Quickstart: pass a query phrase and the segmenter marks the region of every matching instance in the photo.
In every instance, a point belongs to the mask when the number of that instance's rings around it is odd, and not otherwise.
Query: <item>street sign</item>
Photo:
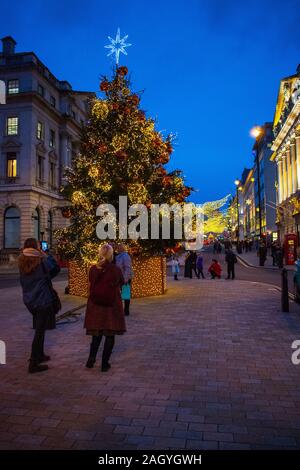
[[[2,104],[6,104],[6,95],[5,82],[1,80],[0,81],[0,105]]]

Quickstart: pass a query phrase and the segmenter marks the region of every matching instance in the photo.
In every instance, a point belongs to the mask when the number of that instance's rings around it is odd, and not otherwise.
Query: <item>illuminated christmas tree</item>
[[[168,163],[173,150],[173,136],[169,135],[165,137],[156,129],[154,120],[148,117],[140,107],[140,95],[131,91],[127,67],[121,66],[115,69],[111,80],[104,76],[100,84],[100,89],[104,94],[104,99],[96,99],[91,103],[89,120],[83,130],[81,152],[74,160],[72,168],[67,168],[65,176],[66,184],[62,190],[63,197],[71,204],[65,208],[65,213],[70,216],[71,225],[66,228],[57,231],[59,252],[67,259],[80,259],[88,262],[94,259],[100,242],[96,234],[96,226],[99,219],[96,215],[96,208],[103,203],[112,204],[118,211],[119,195],[127,196],[129,205],[141,203],[150,208],[152,204],[166,204],[183,203],[192,190],[185,184],[180,170],[168,172],[164,165]],[[176,240],[149,240],[129,241],[132,252],[145,254],[157,254],[176,246]]]

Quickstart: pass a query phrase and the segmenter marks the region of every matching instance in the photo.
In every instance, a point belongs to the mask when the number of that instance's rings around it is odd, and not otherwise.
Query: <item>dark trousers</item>
[[[193,271],[198,279],[199,277],[199,273],[198,275],[197,269],[195,265],[192,265],[190,273],[190,278],[192,278],[193,273]]]
[[[217,277],[219,280],[221,277],[221,276],[216,274],[214,271],[210,271],[211,277],[213,279],[215,279]]]
[[[114,345],[115,341],[115,337],[113,336],[106,336],[103,350],[102,359],[102,365],[106,365],[109,361]],[[97,355],[102,338],[102,336],[94,336],[93,335],[92,340],[90,347],[90,355],[89,357],[94,359],[95,361]]]
[[[31,360],[35,362],[39,362],[39,361],[44,354],[44,345],[45,333],[47,325],[49,314],[48,310],[37,311],[34,315],[34,320],[35,332],[32,344]]]
[[[233,280],[235,277],[235,265],[233,264],[228,263],[227,266],[227,271],[228,279],[232,278]]]
[[[200,278],[200,274],[203,279],[205,278],[203,271],[203,268],[199,269],[201,268],[197,268],[197,277]]]
[[[124,300],[124,313],[127,317],[128,316],[130,312],[129,313],[130,299],[127,300]]]

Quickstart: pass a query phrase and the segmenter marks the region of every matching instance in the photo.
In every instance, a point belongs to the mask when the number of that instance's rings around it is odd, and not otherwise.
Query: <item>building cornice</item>
[[[15,185],[7,184],[3,184],[1,185],[0,186],[0,193],[7,192],[34,192],[51,198],[60,201],[64,201],[64,199],[61,195],[30,185],[25,185],[13,184]]]

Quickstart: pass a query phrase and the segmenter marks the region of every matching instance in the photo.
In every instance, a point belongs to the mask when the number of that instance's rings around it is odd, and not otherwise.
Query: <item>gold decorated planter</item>
[[[159,295],[166,293],[166,257],[153,256],[155,257],[143,258],[133,257],[133,270],[134,276],[132,282],[132,297],[135,298]],[[69,291],[71,295],[86,297],[88,296],[88,267],[74,261],[69,261]]]

